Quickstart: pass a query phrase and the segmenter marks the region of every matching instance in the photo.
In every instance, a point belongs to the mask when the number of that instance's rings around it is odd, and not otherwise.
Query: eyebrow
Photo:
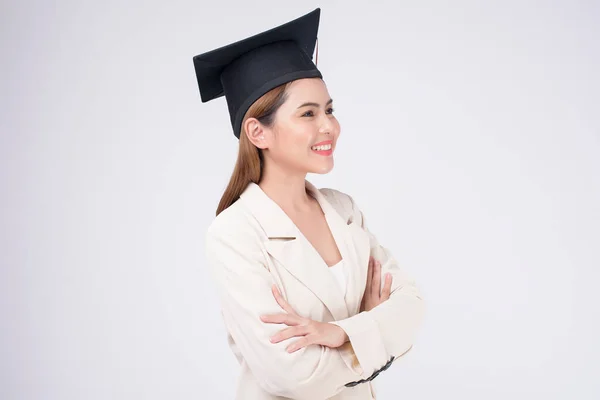
[[[303,107],[310,106],[319,107],[319,105],[318,103],[310,102],[306,102],[299,106],[298,109]],[[333,102],[333,99],[330,98],[325,105],[326,106]]]

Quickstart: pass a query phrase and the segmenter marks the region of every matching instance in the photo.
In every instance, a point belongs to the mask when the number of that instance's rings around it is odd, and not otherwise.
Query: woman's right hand
[[[392,278],[391,274],[386,274],[385,281],[382,289],[381,286],[381,263],[370,256],[368,267],[367,280],[365,291],[361,303],[360,311],[369,311],[378,305],[389,299],[391,290]]]

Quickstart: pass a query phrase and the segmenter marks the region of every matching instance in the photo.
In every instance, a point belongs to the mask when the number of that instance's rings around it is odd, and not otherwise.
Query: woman
[[[239,140],[239,153],[234,172],[217,209],[217,216],[207,231],[206,249],[210,267],[220,298],[230,346],[241,366],[236,399],[375,399],[373,379],[411,348],[424,310],[419,290],[393,257],[367,229],[363,214],[349,195],[333,189],[318,189],[305,179],[307,173],[328,173],[333,167],[333,154],[341,128],[333,113],[333,103],[320,73],[312,61],[320,9],[266,32],[193,58],[203,102],[225,95],[229,109],[234,134]]]

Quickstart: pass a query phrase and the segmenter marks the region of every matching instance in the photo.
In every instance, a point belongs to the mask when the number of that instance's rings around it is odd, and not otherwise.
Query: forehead
[[[326,86],[322,79],[318,78],[307,78],[293,81],[288,88],[287,92],[288,96],[288,102],[292,103],[315,102],[323,104],[329,100],[330,96]]]

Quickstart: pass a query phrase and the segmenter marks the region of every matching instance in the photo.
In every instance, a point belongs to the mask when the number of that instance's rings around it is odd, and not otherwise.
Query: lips
[[[331,140],[325,140],[327,141],[323,141],[315,144],[314,143],[312,147],[321,145],[332,144],[333,141]]]
[[[333,140],[326,140],[317,143],[311,146],[311,150],[315,153],[319,155],[326,156],[331,156],[333,152]]]

